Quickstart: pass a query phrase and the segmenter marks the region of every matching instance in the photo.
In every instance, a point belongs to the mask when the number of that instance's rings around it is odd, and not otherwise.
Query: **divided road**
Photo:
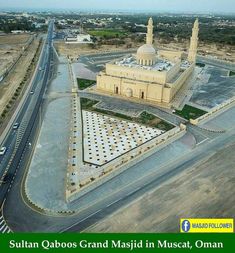
[[[1,206],[6,197],[15,178],[15,177],[21,157],[26,146],[30,144],[28,139],[33,129],[34,124],[38,116],[40,107],[42,102],[44,93],[50,76],[51,69],[51,61],[53,58],[52,40],[54,25],[54,21],[50,21],[48,30],[48,34],[44,45],[41,53],[39,65],[33,80],[32,87],[16,117],[15,122],[19,123],[19,126],[17,130],[14,130],[12,126],[6,136],[1,145],[7,148],[6,154],[0,156],[0,204]],[[8,176],[8,180],[3,180],[7,174]]]
[[[128,203],[152,189],[160,185],[181,172],[190,168],[198,162],[216,152],[224,146],[235,141],[235,129],[213,138],[201,145],[197,146],[194,151],[190,152],[179,160],[167,163],[161,173],[157,173],[158,167],[155,172],[139,179],[138,181],[128,185],[124,184],[119,184],[119,190],[103,198],[98,199],[76,214],[72,215],[64,215],[52,216],[45,213],[40,213],[33,210],[23,201],[20,187],[24,172],[24,162],[31,151],[29,143],[34,138],[36,126],[39,120],[40,108],[43,101],[43,96],[50,78],[51,68],[51,63],[53,59],[52,37],[53,35],[53,21],[49,22],[48,36],[42,54],[40,66],[33,82],[33,94],[28,94],[27,98],[17,117],[16,121],[20,123],[20,128],[16,131],[10,130],[3,144],[9,148],[6,155],[0,159],[0,176],[2,177],[8,168],[8,173],[14,174],[13,180],[0,186],[0,203],[4,202],[3,209],[3,215],[10,229],[17,232],[79,232],[115,211],[122,206]],[[177,124],[181,123],[182,119],[174,115],[167,114],[165,111],[154,108],[151,108],[152,112],[167,118],[168,121]],[[83,198],[88,198],[100,188],[110,187],[113,181],[117,180],[118,175],[99,187],[95,190],[88,193]],[[149,160],[147,158],[136,165],[143,167],[148,166]],[[211,136],[201,136],[198,129],[198,139],[205,137],[201,141]],[[197,131],[194,127],[190,127],[190,132]],[[90,96],[92,95],[84,93],[80,96]],[[144,105],[135,105],[141,108]],[[8,230],[4,225],[4,230]],[[126,102],[121,101],[123,105]]]

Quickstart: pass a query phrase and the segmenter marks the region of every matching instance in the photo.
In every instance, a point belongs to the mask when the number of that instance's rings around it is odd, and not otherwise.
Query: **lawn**
[[[117,113],[110,111],[104,110],[97,108],[94,107],[94,105],[98,103],[98,101],[85,98],[82,98],[80,99],[81,103],[81,108],[83,109],[92,111],[104,114],[111,116],[117,117],[120,118],[127,120],[131,120],[133,119],[129,116],[123,114]]]
[[[235,76],[235,72],[234,71],[230,71],[229,74],[229,76]]]
[[[176,114],[188,120],[191,119],[196,119],[201,116],[207,113],[207,112],[197,108],[187,105],[185,105],[183,109],[180,111],[181,110],[176,110],[175,114]]]
[[[84,111],[85,110],[90,110],[94,109],[93,106],[98,103],[98,101],[85,98],[82,98],[80,99],[81,107]]]
[[[145,111],[143,112],[142,112],[138,118],[135,118],[135,121],[142,124],[147,125],[151,127],[157,128],[161,130],[168,131],[175,127],[174,126],[167,122],[157,117],[156,116]]]
[[[125,120],[130,121],[141,124],[151,127],[160,129],[161,130],[168,131],[173,128],[175,127],[169,123],[164,121],[160,119],[154,115],[146,112],[147,111],[142,112],[139,117],[133,117],[126,115],[110,111],[106,110],[99,109],[94,107],[94,105],[98,103],[98,101],[85,98],[82,98],[80,99],[81,103],[81,108],[83,109],[92,111],[100,113],[111,116],[112,117],[116,117]]]
[[[91,80],[78,78],[77,79],[78,88],[81,90],[83,90],[93,85],[95,82],[94,80]]]
[[[121,37],[127,34],[126,33],[126,32],[118,30],[107,29],[104,29],[100,30],[93,30],[89,31],[89,34],[93,36],[104,37]]]

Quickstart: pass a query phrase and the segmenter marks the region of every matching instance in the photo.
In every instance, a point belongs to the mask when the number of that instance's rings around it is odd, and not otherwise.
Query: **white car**
[[[17,130],[19,126],[19,123],[15,123],[13,126],[13,130]]]
[[[0,150],[0,155],[4,155],[6,152],[7,147],[6,149],[6,147],[2,147]]]

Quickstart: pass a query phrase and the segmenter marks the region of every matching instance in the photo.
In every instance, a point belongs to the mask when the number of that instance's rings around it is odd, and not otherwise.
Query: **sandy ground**
[[[27,42],[27,41],[31,35],[29,34],[11,34],[9,35],[4,35],[0,36],[0,45],[4,44],[13,45],[23,44]]]
[[[1,83],[0,88],[0,115],[13,95],[15,91],[24,77],[27,69],[30,64],[39,43],[39,40],[37,39],[30,45],[28,49],[24,54],[19,61],[16,66],[4,81]]]
[[[199,42],[198,49],[198,53],[201,55],[216,57],[220,59],[229,61],[234,62],[235,62],[235,46],[228,45],[210,44],[206,44],[202,42]],[[161,40],[155,42],[155,46],[158,47],[163,47],[170,48],[178,50],[187,51],[189,47],[189,40],[186,40],[182,43],[175,42],[171,42],[167,44],[162,43]]]
[[[169,182],[152,192],[147,194],[140,199],[135,201],[126,207],[91,227],[86,230],[86,232],[179,232],[179,219],[187,217],[224,217],[235,218],[235,190],[234,186],[235,180],[235,172],[234,168],[235,160],[235,144],[220,151],[196,167],[186,172],[182,173]]]
[[[29,39],[31,35],[27,34],[22,34],[20,35],[4,35],[0,36],[0,75],[5,72],[5,71],[14,61],[22,50],[22,47],[26,44]]]
[[[82,45],[76,44],[78,45],[72,44],[74,45],[65,44],[64,41],[56,41],[55,46],[59,54],[69,56],[73,58],[79,57],[79,55],[84,54],[96,53],[103,52],[119,50],[127,50],[126,45],[122,45],[118,47],[110,45],[103,45],[94,49],[91,48],[91,45]],[[209,55],[218,57],[220,59],[231,61],[235,62],[235,46],[223,45],[224,46],[213,44],[207,45],[203,43],[200,43],[198,49],[199,54],[204,55]],[[160,40],[155,40],[154,47],[167,48],[177,50],[188,50],[189,46],[189,40],[185,40],[185,42],[181,43],[176,42],[172,42],[165,44]],[[137,48],[144,43],[136,44],[132,42],[132,48]]]
[[[120,50],[127,50],[127,49],[126,45],[121,46],[117,47],[114,45],[103,45],[98,47],[94,49],[92,49],[90,45],[72,44],[74,45],[69,44],[65,44],[64,41],[56,41],[54,44],[56,49],[59,54],[60,55],[71,56],[69,57],[75,58],[79,57],[81,55],[93,53],[108,52]],[[133,46],[136,47],[137,45]]]

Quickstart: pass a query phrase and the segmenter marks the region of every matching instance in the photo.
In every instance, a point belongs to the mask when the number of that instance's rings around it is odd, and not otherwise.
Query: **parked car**
[[[4,155],[6,152],[7,148],[6,147],[2,147],[0,150],[0,155]]]
[[[34,94],[34,91],[32,90],[31,89],[30,94]]]

